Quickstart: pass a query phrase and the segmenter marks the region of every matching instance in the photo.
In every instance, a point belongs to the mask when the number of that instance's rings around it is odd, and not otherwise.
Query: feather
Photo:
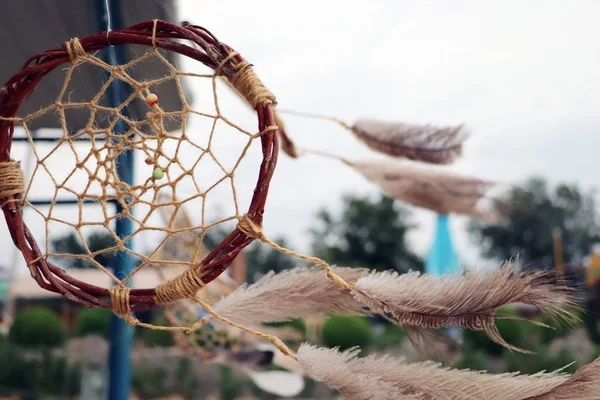
[[[461,326],[474,330],[484,331],[490,339],[499,344],[517,351],[526,352],[507,343],[503,340],[495,324],[495,312],[499,307],[513,303],[522,303],[532,305],[555,318],[562,318],[568,321],[575,318],[565,309],[575,304],[567,289],[553,284],[548,277],[548,273],[539,271],[531,274],[518,273],[513,271],[514,264],[506,263],[496,268],[470,271],[462,275],[436,276],[414,272],[400,275],[394,272],[374,272],[359,279],[356,283],[357,290],[352,292],[356,299],[368,306],[373,311],[385,316],[396,324],[430,328]]]
[[[600,356],[591,363],[581,368],[572,375],[569,379],[545,393],[533,396],[525,400],[596,400],[600,399]]]
[[[337,390],[350,400],[367,400],[376,399],[380,400],[411,399],[420,399],[416,396],[403,396],[393,383],[386,383],[369,374],[362,374],[353,370],[348,363],[358,355],[359,349],[352,349],[342,353],[334,349],[318,348],[312,345],[302,344],[297,353],[297,359],[304,369],[306,374],[316,380],[325,382],[333,389]]]
[[[297,357],[299,362],[313,379],[324,381],[331,387],[340,391],[350,399],[364,399],[371,398],[384,399],[411,398],[427,400],[441,399],[458,400],[486,399],[491,400],[530,400],[571,399],[590,400],[598,398],[600,358],[572,375],[556,372],[523,375],[516,373],[488,374],[483,371],[460,370],[444,367],[440,364],[429,361],[408,364],[403,358],[395,358],[385,355],[375,355],[359,358],[357,349],[340,352],[335,349],[325,349],[303,344],[298,351]],[[369,398],[369,391],[378,391],[378,396],[372,394]],[[571,394],[560,398],[562,392]]]
[[[480,218],[490,222],[495,221],[495,216],[483,211],[478,208],[480,201],[494,183],[474,178],[464,177],[440,170],[423,167],[407,161],[358,161],[350,164],[367,179],[377,185],[396,199],[417,207],[428,209],[444,215],[454,213]]]
[[[363,305],[357,301],[346,291],[325,278],[325,272],[319,268],[295,268],[276,274],[271,272],[252,285],[243,284],[229,295],[218,301],[213,307],[216,312],[223,316],[243,324],[251,325],[264,322],[282,321],[304,315],[328,313],[349,314],[368,314]],[[368,273],[365,269],[333,267],[334,271],[346,280],[355,281]]]
[[[391,156],[405,158],[437,164],[449,164],[462,154],[462,146],[468,135],[462,125],[449,127],[437,127],[430,125],[413,125],[402,123],[394,123],[371,120],[358,120],[351,128],[352,132],[372,150]]]

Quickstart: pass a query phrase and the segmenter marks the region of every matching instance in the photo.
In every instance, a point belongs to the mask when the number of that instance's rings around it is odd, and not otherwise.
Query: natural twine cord
[[[257,226],[246,214],[239,219],[237,227],[241,232],[248,236],[259,240],[269,245],[284,254],[299,258],[320,266],[326,270],[327,276],[332,282],[346,290],[356,290],[355,284],[346,282],[345,280],[334,272],[329,264],[318,258],[298,253],[280,246],[266,237],[261,227]]]
[[[238,91],[241,96],[247,100],[254,109],[256,108],[258,104],[270,104],[275,105],[277,104],[275,95],[270,91],[266,87],[258,77],[251,66],[246,60],[234,66],[236,72],[230,80],[232,86]],[[239,54],[236,52],[232,52],[226,57],[220,63],[215,70],[215,75],[219,75],[224,65]]]
[[[81,44],[78,38],[72,38],[72,39],[66,42],[65,45],[67,52],[69,55],[69,60],[72,62],[78,58],[83,57],[87,54],[85,50]]]
[[[157,286],[155,290],[156,293],[154,298],[157,304],[164,304],[173,302],[185,298],[193,298],[198,290],[205,286],[204,282],[200,278],[191,266],[187,271],[171,281],[166,282]]]
[[[2,207],[9,203],[19,201],[16,199],[9,199],[9,198],[24,194],[24,185],[25,178],[18,161],[9,161],[7,162],[0,162],[0,202]]]
[[[128,324],[136,325],[139,321],[134,317],[133,317],[129,300],[131,288],[121,285],[116,285],[109,290],[115,314],[121,318],[124,318]]]

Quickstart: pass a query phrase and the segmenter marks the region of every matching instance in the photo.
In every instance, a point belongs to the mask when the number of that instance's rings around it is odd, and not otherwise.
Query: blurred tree
[[[62,236],[52,239],[50,244],[52,253],[82,255],[88,254],[79,236],[76,233],[72,232]],[[115,238],[107,232],[92,232],[86,239],[86,243],[91,253],[92,253],[116,246]],[[61,264],[68,268],[94,268],[94,265],[88,260],[82,258],[68,257],[60,257]],[[108,251],[97,254],[94,258],[95,261],[104,266],[109,266],[114,253]]]
[[[342,213],[337,217],[327,210],[320,211],[318,215],[318,222],[320,226],[312,231],[313,237],[313,254],[333,264],[351,267],[362,267],[380,270],[392,269],[402,273],[411,270],[423,271],[423,261],[409,249],[406,240],[407,234],[417,226],[410,223],[410,214],[408,210],[397,205],[394,199],[383,194],[377,199],[372,199],[368,197],[344,196]]]
[[[560,184],[551,189],[544,178],[532,178],[521,185],[513,188],[502,198],[495,202],[494,206],[501,219],[499,225],[488,225],[480,221],[472,221],[469,226],[469,231],[473,239],[480,245],[482,255],[489,258],[504,260],[518,256],[522,262],[532,268],[548,268],[554,266],[553,243],[553,229],[561,228],[565,263],[581,263],[583,258],[587,256],[594,244],[600,242],[600,226],[594,193],[584,193],[575,185]]]

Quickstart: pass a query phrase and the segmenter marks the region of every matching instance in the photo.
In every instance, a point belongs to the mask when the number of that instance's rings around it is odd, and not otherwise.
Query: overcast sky
[[[222,41],[237,49],[253,65],[261,78],[276,95],[281,108],[332,115],[350,122],[364,117],[403,122],[442,124],[465,123],[472,132],[462,159],[448,168],[478,177],[512,183],[538,173],[554,181],[569,181],[590,188],[598,185],[600,135],[600,23],[600,2],[594,1],[427,1],[278,1],[232,2],[180,0],[179,21],[185,20],[206,27]],[[296,250],[309,251],[308,230],[318,209],[325,207],[338,211],[343,193],[376,194],[378,190],[353,171],[334,161],[315,157],[293,160],[282,155],[273,181],[264,223],[267,236],[286,235]],[[330,151],[354,160],[376,157],[345,130],[330,123],[287,116],[285,120],[291,137],[301,146]],[[421,210],[413,215],[420,228],[410,238],[414,249],[424,257],[432,241],[435,214]],[[451,219],[457,252],[467,262],[476,262],[476,247],[465,234],[462,218]],[[237,183],[239,191],[251,195],[254,183],[251,178]],[[206,87],[194,84],[196,104],[206,98]],[[233,101],[225,109],[234,116],[248,111]],[[9,252],[2,251],[0,263],[9,263]],[[1,229],[0,241],[9,241],[5,227]]]

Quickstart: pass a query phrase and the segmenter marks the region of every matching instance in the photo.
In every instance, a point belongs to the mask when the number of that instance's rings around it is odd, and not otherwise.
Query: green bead
[[[152,175],[154,179],[159,180],[163,178],[164,176],[164,172],[160,167],[156,167],[153,171],[153,173]]]

